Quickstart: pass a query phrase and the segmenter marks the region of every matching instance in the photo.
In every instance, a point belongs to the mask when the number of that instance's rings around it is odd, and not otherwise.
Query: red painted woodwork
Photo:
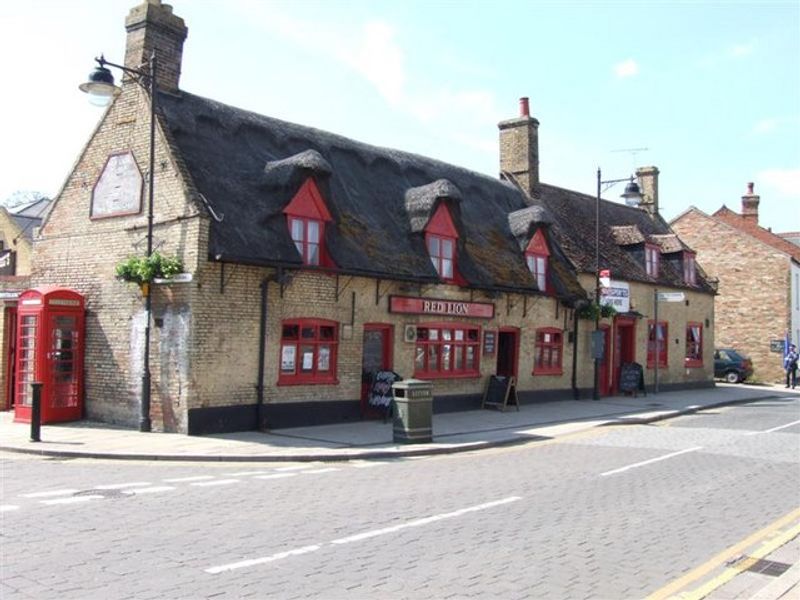
[[[378,371],[392,371],[392,360],[393,330],[391,325],[378,323],[365,323],[364,327],[362,345],[362,376],[361,399],[361,413],[363,418],[382,418],[383,413],[369,406],[368,402],[371,383],[373,374]]]
[[[536,254],[546,256],[550,256],[549,248],[545,237],[542,230],[537,230],[526,248],[526,253]]]
[[[636,323],[635,319],[628,317],[616,317],[614,321],[614,329],[615,333],[614,346],[614,359],[612,373],[612,390],[618,391],[622,364],[636,361],[635,344],[635,327]]]
[[[427,298],[396,296],[389,296],[389,312],[395,313],[441,315],[490,319],[494,317],[494,304],[466,302]]]
[[[2,410],[8,410],[12,408],[13,402],[15,375],[15,366],[17,335],[17,309],[14,305],[13,307],[6,307],[4,311],[5,337],[4,343],[7,350],[6,357],[5,373],[7,374],[5,390],[3,390],[5,397],[2,403]]]
[[[71,290],[57,287],[43,287],[25,291],[19,296],[17,316],[17,337],[14,373],[15,387],[13,392],[15,415],[15,421],[31,422],[32,393],[31,382],[43,382],[41,394],[41,423],[49,423],[82,419],[83,405],[83,374],[85,307],[83,296]]]
[[[327,222],[332,220],[330,213],[313,178],[308,178],[303,184],[284,210],[284,214],[318,220]]]

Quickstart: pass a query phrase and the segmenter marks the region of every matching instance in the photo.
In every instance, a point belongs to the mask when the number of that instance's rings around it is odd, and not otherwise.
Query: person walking
[[[784,359],[784,368],[786,372],[786,389],[791,386],[792,390],[796,387],[798,363],[798,354],[796,346],[793,344],[789,344],[789,350]]]

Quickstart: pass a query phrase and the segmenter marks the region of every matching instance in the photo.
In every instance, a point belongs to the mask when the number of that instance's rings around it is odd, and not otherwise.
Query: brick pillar
[[[747,185],[747,193],[742,196],[742,204],[741,213],[742,217],[750,221],[756,225],[758,224],[758,208],[760,201],[760,196],[754,193],[754,183],[750,181]]]
[[[636,170],[636,175],[642,195],[642,200],[639,207],[645,209],[649,214],[653,216],[657,215],[659,211],[658,188],[658,181],[659,171],[657,167],[653,166],[641,167]]]
[[[126,19],[127,37],[125,59],[125,67],[138,68],[150,59],[151,53],[155,50],[158,62],[157,85],[161,90],[174,92],[178,90],[181,67],[183,45],[188,32],[183,20],[172,13],[172,7],[157,0],[145,0],[143,3],[131,9]]]
[[[538,135],[539,122],[529,114],[528,98],[520,98],[520,116],[514,119],[503,121],[498,124],[500,135],[499,147],[500,153],[500,167],[501,173],[509,173],[531,197],[536,197],[539,180]]]

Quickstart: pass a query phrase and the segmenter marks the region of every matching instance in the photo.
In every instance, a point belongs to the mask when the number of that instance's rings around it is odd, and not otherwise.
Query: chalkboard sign
[[[785,341],[781,339],[775,340],[770,340],[770,351],[776,353],[785,353]]]
[[[492,375],[489,379],[482,403],[482,409],[488,406],[500,408],[502,411],[510,404],[515,404],[519,412],[519,402],[516,390],[515,382],[515,378],[510,376],[500,376]]]
[[[399,375],[392,371],[378,371],[373,374],[369,397],[369,404],[374,407],[386,410],[390,407],[391,402],[393,398],[392,384],[401,379]]]
[[[638,391],[643,391],[646,395],[642,365],[634,362],[630,363],[623,363],[621,367],[619,386],[620,391],[627,393],[632,393],[635,397]]]

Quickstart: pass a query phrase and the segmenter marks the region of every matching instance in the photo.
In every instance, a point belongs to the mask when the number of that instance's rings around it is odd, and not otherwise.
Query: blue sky
[[[173,9],[189,26],[180,87],[188,91],[267,115],[320,128],[369,143],[411,151],[496,176],[498,169],[498,121],[518,116],[518,98],[529,96],[532,114],[539,120],[541,180],[593,195],[598,165],[605,179],[625,178],[638,166],[655,165],[660,169],[661,214],[670,220],[692,205],[709,214],[724,205],[738,212],[749,180],[761,197],[759,223],[777,232],[800,231],[800,1],[746,2],[550,2],[498,0],[290,1],[172,0]],[[113,63],[124,60],[124,18],[138,0],[32,0],[0,3],[0,46],[7,92],[2,97],[0,201],[19,189],[55,195],[102,114],[76,89],[93,67],[93,57],[103,52]],[[603,195],[614,200],[623,190],[618,185]]]

